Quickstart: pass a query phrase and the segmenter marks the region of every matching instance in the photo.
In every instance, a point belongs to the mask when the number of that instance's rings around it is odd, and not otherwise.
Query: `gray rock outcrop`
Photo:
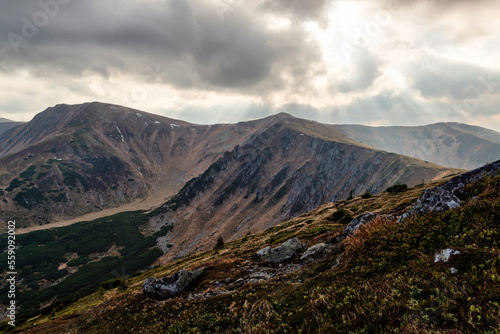
[[[460,251],[451,249],[447,248],[449,249],[440,250],[442,251],[436,253],[435,256],[434,262],[436,263],[441,262],[448,262],[448,261],[452,255],[456,255],[460,254]]]
[[[429,189],[424,190],[417,201],[409,212],[409,215],[418,214],[425,214],[432,211],[440,212],[460,207],[461,205],[461,200],[451,192],[440,187]]]
[[[492,163],[457,176],[448,181],[439,187],[450,192],[454,195],[463,200],[466,193],[466,185],[473,183],[478,181],[485,176],[497,176],[500,172],[500,160]]]
[[[425,214],[431,212],[431,211],[440,212],[460,207],[466,196],[466,185],[476,182],[485,176],[493,176],[500,173],[500,160],[490,164],[486,165],[482,167],[462,174],[457,176],[437,187],[424,190],[418,199],[409,211],[402,216],[399,221],[402,222],[408,217],[415,214]]]
[[[357,230],[363,225],[369,223],[379,215],[376,213],[369,212],[369,213],[362,214],[354,218],[344,229],[342,233],[345,236],[351,235],[353,233]]]
[[[147,278],[144,283],[142,290],[147,296],[158,299],[169,299],[185,291],[196,279],[202,275],[206,268],[200,268],[191,272],[185,269],[182,270],[169,277],[166,277],[159,279],[152,277]]]
[[[300,252],[305,248],[305,244],[301,243],[297,238],[293,238],[286,241],[281,245],[274,248],[267,247],[258,251],[257,254],[259,258],[266,262],[275,263],[280,263],[290,259],[296,254]]]
[[[304,262],[309,262],[314,260],[315,259],[319,258],[325,254],[325,253],[330,247],[324,243],[321,243],[314,245],[306,250],[299,259]]]

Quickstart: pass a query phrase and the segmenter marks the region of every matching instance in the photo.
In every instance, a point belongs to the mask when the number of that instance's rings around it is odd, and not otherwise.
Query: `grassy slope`
[[[298,273],[273,279],[267,282],[247,285],[233,294],[220,296],[200,301],[186,301],[183,296],[166,302],[159,302],[144,298],[140,290],[143,280],[149,276],[162,277],[183,268],[210,267],[196,288],[203,290],[211,280],[220,280],[230,276],[235,279],[244,273],[230,270],[243,263],[251,262],[255,251],[271,242],[275,245],[295,235],[310,245],[331,239],[344,227],[340,221],[332,221],[332,214],[341,207],[355,214],[365,211],[379,210],[386,213],[400,210],[415,200],[422,188],[413,189],[398,195],[383,194],[366,200],[357,198],[350,201],[325,205],[310,213],[257,234],[227,245],[219,252],[207,252],[176,261],[128,281],[126,290],[101,291],[69,306],[51,318],[37,318],[31,323],[37,325],[29,330],[25,327],[21,332],[38,333],[78,332],[123,333],[131,332],[152,333],[229,333],[234,332],[269,333],[465,333],[473,332],[494,333],[500,332],[500,278],[498,274],[500,258],[498,243],[500,232],[500,178],[487,179],[469,187],[469,197],[480,196],[460,209],[443,213],[412,217],[401,226],[389,220],[379,219],[333,249],[333,253],[327,260],[311,263]],[[434,263],[434,253],[449,246],[462,253],[452,257],[448,263]],[[332,265],[341,253],[343,256],[338,267],[332,270]],[[450,266],[459,270],[458,274],[451,275]],[[298,283],[297,276],[304,282]]]

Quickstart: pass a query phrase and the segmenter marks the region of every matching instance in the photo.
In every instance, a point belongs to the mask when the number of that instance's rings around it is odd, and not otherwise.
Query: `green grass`
[[[477,197],[459,209],[408,218],[403,225],[384,218],[363,227],[352,236],[334,247],[330,257],[323,261],[310,263],[299,272],[283,276],[267,282],[247,285],[234,293],[198,301],[189,301],[181,297],[165,302],[152,301],[138,292],[145,278],[152,275],[159,277],[169,275],[181,268],[210,267],[199,283],[198,288],[209,286],[209,281],[244,275],[236,265],[249,261],[272,237],[274,244],[295,236],[312,244],[334,238],[343,218],[351,214],[346,210],[337,210],[335,205],[323,207],[311,213],[234,242],[229,242],[217,253],[210,251],[187,257],[128,280],[123,291],[116,289],[108,291],[113,297],[106,298],[97,293],[88,298],[87,311],[79,309],[80,317],[71,321],[72,303],[61,317],[40,327],[48,329],[70,324],[83,333],[120,333],[141,332],[164,333],[500,333],[500,177],[484,179],[467,188],[468,198]],[[390,194],[366,199],[353,199],[348,210],[354,210],[353,205],[392,209],[388,203],[399,206],[402,200]],[[452,256],[447,263],[434,263],[434,253],[446,248],[458,249],[461,254]],[[107,287],[120,286],[120,281],[107,282]],[[340,266],[331,268],[341,254]],[[410,189],[403,194],[409,196],[415,191]],[[450,272],[451,267],[459,270],[455,275]],[[303,283],[296,283],[296,277],[300,277]]]
[[[497,177],[485,185],[476,184],[483,199],[469,204],[458,210],[411,218],[403,225],[388,221],[381,221],[362,230],[346,243],[345,259],[338,270],[330,270],[328,265],[308,270],[309,276],[303,284],[294,285],[281,280],[251,285],[233,294],[196,302],[186,302],[180,298],[157,306],[140,295],[126,296],[117,304],[122,306],[107,312],[96,321],[82,326],[83,332],[91,332],[99,328],[103,333],[124,332],[131,328],[138,330],[167,333],[345,333],[443,333],[454,330],[458,333],[497,333],[500,329],[500,254],[498,246],[500,233],[500,183]],[[435,252],[448,247],[460,250],[461,254],[453,257],[448,263],[434,263]],[[455,276],[449,272],[452,266],[460,271]]]

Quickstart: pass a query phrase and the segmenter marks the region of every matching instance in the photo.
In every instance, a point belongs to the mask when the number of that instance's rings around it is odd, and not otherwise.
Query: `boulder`
[[[319,243],[309,248],[304,252],[300,258],[301,261],[305,262],[309,262],[315,259],[319,258],[324,255],[324,254],[329,248],[329,246],[324,243]]]
[[[191,272],[185,269],[182,270],[169,277],[166,277],[159,279],[152,277],[147,278],[144,283],[142,290],[147,296],[158,299],[167,299],[172,298],[179,294],[184,292],[196,279],[202,275],[206,268],[201,268]]]
[[[452,192],[441,187],[435,187],[437,188],[428,189],[424,190],[415,204],[409,213],[410,215],[417,214],[425,214],[434,211],[438,212],[447,211],[447,210],[457,208],[461,206],[461,200],[455,195]]]
[[[268,255],[271,251],[271,247],[267,246],[269,247],[266,247],[258,251],[257,254],[258,257],[261,258],[268,256]]]
[[[436,253],[434,262],[436,263],[439,262],[447,262],[450,258],[452,255],[456,255],[460,254],[460,251],[451,249],[447,248],[449,249],[440,250],[442,251]]]
[[[341,258],[342,260],[342,255],[341,255],[338,257],[337,258],[333,264],[331,269],[337,268],[340,264]]]
[[[258,257],[262,260],[266,262],[276,263],[280,263],[290,259],[296,254],[302,251],[306,246],[297,239],[298,238],[294,238],[286,241],[281,245],[274,248],[268,247],[264,248],[257,252]]]
[[[249,278],[252,279],[262,280],[266,281],[271,279],[275,277],[275,275],[271,273],[263,272],[254,272],[249,275]]]

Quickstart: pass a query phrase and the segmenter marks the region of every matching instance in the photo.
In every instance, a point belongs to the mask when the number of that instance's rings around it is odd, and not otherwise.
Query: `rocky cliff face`
[[[423,180],[437,179],[447,171],[431,164],[359,146],[316,138],[290,129],[286,123],[278,122],[259,134],[251,136],[248,143],[226,152],[201,175],[189,181],[180,192],[159,209],[152,217],[149,226],[151,234],[170,224],[174,228],[158,239],[165,240],[172,247],[165,249],[167,258],[182,256],[192,252],[213,247],[219,234],[227,241],[255,232],[306,212],[326,203],[347,198],[351,192],[356,196],[365,192],[378,193],[396,183],[418,184]]]

